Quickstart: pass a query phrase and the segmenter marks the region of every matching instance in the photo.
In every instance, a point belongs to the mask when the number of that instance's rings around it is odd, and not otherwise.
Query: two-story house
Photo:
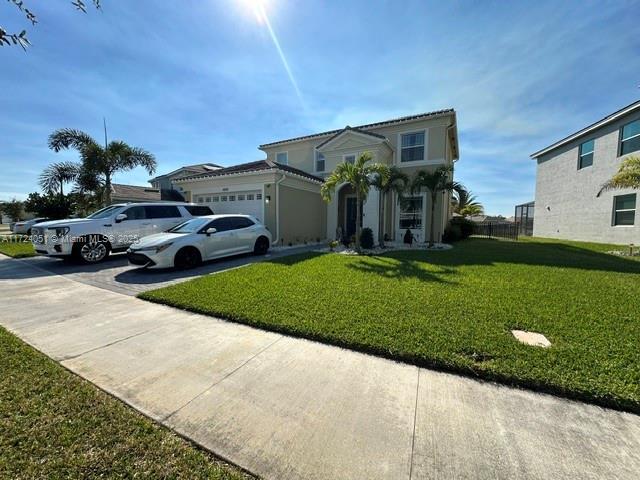
[[[432,170],[444,165],[450,166],[459,158],[456,116],[454,109],[443,110],[297,137],[264,144],[258,147],[266,154],[266,159],[176,179],[173,183],[189,194],[190,201],[209,205],[215,213],[249,213],[263,221],[273,234],[274,240],[284,244],[296,244],[353,235],[356,224],[356,196],[349,185],[339,186],[330,202],[324,202],[320,195],[320,188],[325,178],[342,162],[353,162],[362,152],[371,152],[374,162],[397,166],[411,176],[418,170]],[[411,230],[417,241],[424,242],[429,234],[430,197],[426,191],[414,192],[401,205],[395,197],[387,196],[384,219],[379,218],[381,197],[378,191],[372,188],[363,207],[363,226],[371,228],[377,241],[380,222],[384,223],[382,231],[387,238],[401,240],[406,230]],[[434,232],[436,240],[441,238],[450,215],[450,192],[438,196],[435,212]]]
[[[640,101],[637,101],[531,155],[537,162],[534,227],[534,236],[621,244],[640,243],[640,219],[636,212],[637,192],[633,190],[606,191],[599,195],[602,185],[617,172],[623,160],[630,155],[640,155]]]

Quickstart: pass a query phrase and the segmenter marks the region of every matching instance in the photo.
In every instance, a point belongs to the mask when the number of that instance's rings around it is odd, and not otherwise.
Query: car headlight
[[[143,252],[145,251],[149,252],[160,253],[168,248],[172,245],[172,242],[168,243],[162,245],[149,247],[135,248],[135,251]]]
[[[51,228],[48,230],[54,230],[55,232],[55,236],[60,237],[62,237],[68,234],[70,230],[70,228],[68,227],[54,227],[56,228]]]

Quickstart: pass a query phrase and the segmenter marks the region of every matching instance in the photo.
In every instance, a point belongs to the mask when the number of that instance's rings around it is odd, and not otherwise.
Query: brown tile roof
[[[161,194],[160,190],[148,187],[140,186],[117,184],[112,184],[112,197],[116,199],[144,201],[157,201],[161,200]]]
[[[181,182],[187,180],[216,177],[244,173],[272,170],[280,170],[312,180],[320,182],[324,181],[323,179],[299,169],[268,160],[261,160],[250,162],[233,166],[227,167],[201,174],[187,176],[176,180],[176,182]]]
[[[351,128],[354,130],[359,130],[379,127],[416,120],[447,115],[456,112],[451,108],[449,109],[445,109],[413,115],[401,117],[379,122],[362,125]],[[338,129],[309,135],[297,137],[279,141],[263,144],[259,148],[267,147],[304,140],[321,137],[328,135],[334,135],[343,131],[345,129]]]

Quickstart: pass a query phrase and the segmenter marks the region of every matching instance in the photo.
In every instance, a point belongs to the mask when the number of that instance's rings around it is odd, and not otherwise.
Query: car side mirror
[[[218,230],[214,227],[210,227],[212,228],[208,228],[205,232],[207,236],[209,236],[216,233],[217,231]]]
[[[122,214],[118,214],[115,218],[115,223],[119,223],[127,219],[128,218],[127,214],[121,213]]]

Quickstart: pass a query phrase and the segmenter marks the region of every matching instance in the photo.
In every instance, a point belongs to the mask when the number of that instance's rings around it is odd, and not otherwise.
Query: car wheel
[[[75,257],[81,261],[81,262],[89,264],[98,263],[106,259],[109,254],[109,246],[107,242],[96,240],[85,240],[87,241],[75,243],[74,247]]]
[[[202,263],[202,259],[200,253],[196,248],[191,247],[187,247],[178,251],[174,259],[174,266],[179,269],[190,269],[196,267]]]
[[[266,237],[262,236],[256,240],[256,242],[254,248],[254,253],[257,255],[262,255],[266,254],[269,248],[269,241]]]

